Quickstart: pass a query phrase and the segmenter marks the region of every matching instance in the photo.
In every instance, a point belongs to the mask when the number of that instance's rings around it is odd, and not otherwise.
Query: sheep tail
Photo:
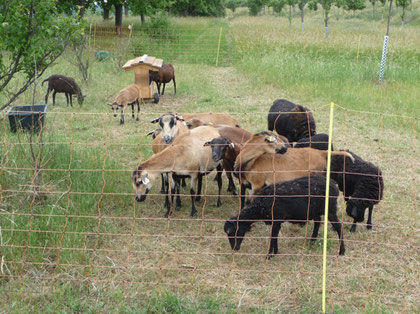
[[[340,155],[342,156],[349,157],[352,161],[354,164],[355,159],[352,154],[351,154],[348,152],[343,151],[340,151],[336,152],[331,152],[332,157],[333,156]],[[326,151],[324,152],[328,153],[328,151]]]
[[[42,80],[41,86],[43,86],[44,82],[49,81],[50,77],[48,78],[43,81]]]

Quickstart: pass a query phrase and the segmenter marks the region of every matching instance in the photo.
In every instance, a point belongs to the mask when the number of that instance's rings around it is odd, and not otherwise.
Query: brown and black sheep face
[[[231,248],[236,251],[240,250],[241,244],[244,238],[246,232],[250,231],[251,227],[250,223],[248,222],[239,222],[239,224],[237,220],[230,220],[226,221],[224,226],[224,230],[228,237]]]
[[[117,117],[118,111],[122,106],[123,105],[119,105],[117,102],[113,102],[115,103],[110,104],[111,109],[113,112],[113,116],[116,117]]]
[[[147,195],[151,188],[153,183],[150,179],[154,179],[154,175],[149,177],[149,173],[147,171],[143,170],[141,166],[133,172],[132,181],[133,179],[133,185],[135,196],[137,202],[141,202],[145,200]]]
[[[212,151],[212,158],[214,162],[218,162],[224,159],[226,152],[228,147],[232,149],[234,148],[234,144],[228,139],[225,137],[217,137],[208,142],[205,143],[204,146],[210,146]]]
[[[290,143],[284,141],[281,137],[277,135],[272,132],[265,131],[253,135],[248,143],[253,145],[257,148],[260,149],[269,154],[283,154],[287,152],[288,144]]]

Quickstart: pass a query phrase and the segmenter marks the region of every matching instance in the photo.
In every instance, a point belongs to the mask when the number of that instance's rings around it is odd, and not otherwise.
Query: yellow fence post
[[[329,193],[331,162],[331,154],[332,138],[333,122],[334,104],[335,103],[331,102],[330,112],[329,135],[328,147],[327,170],[326,185],[325,202],[324,221],[323,256],[323,267],[322,290],[322,313],[326,313],[326,272],[327,250],[327,239],[328,221],[329,199]]]
[[[357,52],[357,57],[356,61],[358,62],[360,49],[361,39],[361,35],[359,35],[358,45]]]
[[[220,27],[220,29],[218,41],[217,55],[216,58],[216,67],[218,66],[219,56],[221,41],[222,31],[222,27]]]
[[[96,23],[94,26],[94,36],[93,47],[96,47]]]

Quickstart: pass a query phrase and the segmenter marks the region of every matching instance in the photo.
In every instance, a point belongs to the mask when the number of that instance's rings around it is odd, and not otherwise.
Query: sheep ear
[[[235,143],[230,143],[229,146],[229,148],[233,149],[235,145],[233,144]]]
[[[180,121],[185,121],[183,117],[181,116],[175,115],[176,119]]]
[[[160,119],[160,117],[157,118],[152,120],[151,119],[150,123],[157,123]]]
[[[151,130],[153,131],[148,132],[146,136],[150,136],[150,135],[154,134],[155,130]]]
[[[111,103],[106,104],[111,107],[114,105]]]

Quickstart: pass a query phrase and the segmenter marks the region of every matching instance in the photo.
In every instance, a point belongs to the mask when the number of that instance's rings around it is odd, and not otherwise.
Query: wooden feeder
[[[153,88],[151,83],[149,79],[149,70],[154,71],[158,71],[162,67],[163,59],[159,59],[145,54],[146,55],[127,61],[123,67],[123,69],[127,71],[134,70],[135,74],[135,84],[139,87],[140,93],[139,97],[143,100],[153,100],[156,104],[159,100],[159,96],[157,92],[153,93]]]

